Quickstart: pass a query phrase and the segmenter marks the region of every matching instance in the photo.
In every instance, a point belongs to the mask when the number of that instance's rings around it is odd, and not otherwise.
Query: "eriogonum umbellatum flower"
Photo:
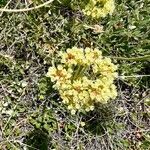
[[[110,16],[113,12],[115,8],[115,4],[114,0],[89,0],[88,4],[87,4],[83,10],[83,13],[86,15],[90,16],[94,18],[98,18],[97,19],[101,17],[106,17],[107,14],[110,14]]]
[[[113,84],[114,80],[117,76],[116,69],[117,71],[117,66],[112,63],[110,58],[104,57],[102,55],[101,51],[95,48],[96,49],[86,48],[85,49],[74,47],[71,49],[67,49],[66,52],[61,52],[60,55],[60,63],[49,68],[47,75],[49,77],[50,77],[52,82],[54,82],[54,86],[53,87],[59,92],[60,96],[61,97],[64,104],[68,105],[68,109],[72,111],[71,112],[73,115],[77,110],[82,111],[88,111],[93,110],[96,103],[107,103],[108,100],[116,98],[117,94],[116,86]]]

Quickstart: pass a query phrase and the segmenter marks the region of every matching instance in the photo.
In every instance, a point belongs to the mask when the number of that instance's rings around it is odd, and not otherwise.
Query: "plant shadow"
[[[109,126],[111,126],[113,121],[114,111],[115,113],[115,108],[111,106],[113,105],[111,103],[109,104],[102,104],[96,107],[94,111],[90,112],[86,115],[83,117],[83,121],[84,120],[86,124],[85,129],[91,133],[95,135],[101,135],[105,134]]]
[[[28,134],[25,138],[25,142],[27,146],[27,149],[30,150],[48,150],[49,145],[49,141],[51,140],[49,137],[47,132],[41,129],[34,129],[34,130],[28,133]]]

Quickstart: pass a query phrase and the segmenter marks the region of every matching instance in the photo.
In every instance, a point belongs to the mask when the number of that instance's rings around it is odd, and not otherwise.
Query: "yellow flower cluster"
[[[116,69],[117,71],[117,66],[112,63],[110,58],[104,58],[102,55],[101,51],[95,48],[96,49],[86,48],[85,49],[74,47],[71,49],[67,49],[67,51],[65,52],[61,52],[60,55],[60,65],[50,67],[48,71],[47,76],[51,78],[51,81],[55,83],[54,88],[59,91],[59,93],[63,101],[63,103],[68,105],[68,109],[72,111],[70,112],[74,115],[77,110],[82,111],[89,111],[94,109],[94,105],[97,103],[106,103],[110,99],[115,99],[117,95],[117,92],[116,87],[113,83],[114,80],[117,76]]]
[[[97,19],[101,17],[106,17],[107,14],[110,14],[110,16],[113,12],[115,8],[115,4],[114,0],[89,0],[89,2],[85,7],[83,10],[83,13],[86,15],[90,16],[94,18],[98,18]]]

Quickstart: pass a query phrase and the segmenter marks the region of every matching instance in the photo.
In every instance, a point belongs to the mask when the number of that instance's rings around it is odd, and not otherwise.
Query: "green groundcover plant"
[[[127,0],[121,1],[105,0],[36,0],[14,1],[2,0],[0,3],[0,74],[0,99],[0,149],[4,150],[33,149],[46,150],[50,149],[55,150],[63,149],[84,150],[129,150],[145,150],[149,149],[149,108],[150,104],[149,93],[149,64],[150,60],[149,49],[149,3],[147,0],[143,1]]]

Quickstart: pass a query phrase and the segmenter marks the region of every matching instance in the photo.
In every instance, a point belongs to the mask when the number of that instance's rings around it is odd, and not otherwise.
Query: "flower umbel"
[[[116,98],[117,94],[116,86],[113,83],[115,79],[117,76],[116,69],[117,71],[117,66],[113,64],[109,58],[103,57],[101,51],[95,48],[96,49],[87,48],[83,49],[75,47],[71,48],[73,49],[67,49],[67,51],[60,54],[60,60],[61,64],[54,66],[50,67],[48,71],[47,76],[50,77],[52,82],[54,82],[54,87],[59,93],[63,103],[67,105],[68,105],[68,109],[72,111],[71,112],[73,115],[77,110],[80,111],[88,111],[93,110],[96,103],[107,103],[108,100]]]
[[[114,0],[89,0],[89,2],[85,7],[83,10],[83,12],[84,14],[92,17],[93,18],[97,18],[97,19],[102,17],[106,17],[107,14],[110,14],[110,16],[113,12],[115,8]]]

